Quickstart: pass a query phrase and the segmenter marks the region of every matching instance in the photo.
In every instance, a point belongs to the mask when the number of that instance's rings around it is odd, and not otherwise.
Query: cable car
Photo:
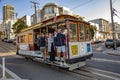
[[[86,65],[86,60],[91,58],[93,56],[92,49],[91,41],[90,30],[90,24],[88,22],[82,21],[81,21],[77,18],[73,16],[67,15],[60,15],[59,17],[58,15],[55,22],[53,18],[43,21],[40,23],[34,25],[22,30],[18,35],[17,33],[17,55],[23,56],[38,61],[48,64],[58,66],[64,68],[69,68],[67,69],[72,70]],[[63,34],[66,33],[66,62],[68,66],[60,66],[60,59],[59,61],[57,50],[56,53],[54,64],[49,63],[49,60],[48,62],[44,62],[43,60],[43,56],[38,46],[37,42],[40,35],[45,32],[47,34],[46,36],[50,33],[52,33],[59,28],[61,28],[63,32]],[[46,46],[46,51],[48,61],[50,57],[48,51],[48,46]],[[63,62],[63,57],[62,60]]]

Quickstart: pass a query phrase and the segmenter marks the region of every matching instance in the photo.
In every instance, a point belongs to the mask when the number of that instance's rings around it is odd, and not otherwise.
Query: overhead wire
[[[120,20],[120,16],[119,16],[115,13],[114,12],[115,16],[117,16]]]
[[[113,12],[115,12],[119,14],[120,14],[120,12],[114,8],[113,7]]]
[[[113,4],[117,1],[115,0],[111,3]]]
[[[119,17],[117,13],[119,13],[120,14],[119,10],[118,12],[114,7],[113,9],[114,15],[120,19],[120,15]]]
[[[89,0],[75,7],[71,8],[73,10],[85,5],[93,1],[91,0]]]

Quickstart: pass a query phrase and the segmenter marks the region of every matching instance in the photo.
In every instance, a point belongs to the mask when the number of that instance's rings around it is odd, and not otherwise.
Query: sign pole
[[[2,61],[3,71],[2,78],[5,79],[6,78],[5,73],[5,58],[3,56]]]

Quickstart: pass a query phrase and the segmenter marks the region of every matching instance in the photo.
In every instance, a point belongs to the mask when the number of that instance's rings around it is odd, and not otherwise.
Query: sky
[[[18,14],[18,18],[23,17],[21,16],[27,15],[31,16],[34,12],[34,10],[33,5],[29,2],[31,1],[35,1],[39,3],[39,6],[38,4],[37,9],[40,8],[42,8],[45,4],[50,2],[54,2],[59,4],[59,6],[64,6],[70,8],[74,13],[79,15],[85,17],[85,20],[88,21],[93,19],[102,18],[103,18],[111,22],[110,6],[109,3],[110,5],[110,0],[0,0],[0,22],[2,22],[2,7],[6,4],[10,4],[14,6],[15,8],[15,12],[19,13]],[[120,0],[112,0],[113,4],[113,8],[114,8],[119,12],[116,12],[119,17],[120,15]],[[119,18],[115,16],[114,17],[114,22],[118,22],[120,25],[120,16]]]

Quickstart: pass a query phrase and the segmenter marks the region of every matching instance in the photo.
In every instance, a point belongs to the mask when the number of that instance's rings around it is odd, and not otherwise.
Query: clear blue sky
[[[36,8],[42,8],[46,3],[53,2],[57,3],[61,6],[64,6],[69,8],[75,13],[80,15],[81,16],[85,17],[86,20],[89,20],[99,18],[103,18],[108,20],[111,21],[110,18],[110,10],[109,1],[111,0],[0,0],[0,18],[2,18],[2,6],[6,4],[10,4],[14,6],[15,8],[15,12],[19,13],[18,14],[18,17],[21,17],[25,15],[32,15],[34,12],[34,8],[33,8],[31,3],[29,2],[32,1],[37,1],[39,3],[41,4]],[[113,0],[113,7],[117,10],[119,11],[118,16],[120,16],[120,0]],[[116,17],[114,17],[114,21],[120,23],[120,19]],[[0,22],[2,21],[1,19]]]

